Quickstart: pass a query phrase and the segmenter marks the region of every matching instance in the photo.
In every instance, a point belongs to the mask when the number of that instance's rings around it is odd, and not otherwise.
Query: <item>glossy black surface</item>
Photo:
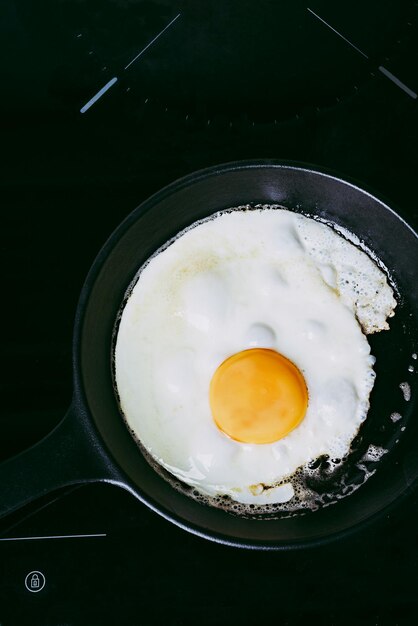
[[[416,101],[377,70],[382,64],[415,92],[417,47],[416,8],[413,2],[343,5],[321,1],[310,7],[371,57],[362,64],[363,58],[319,22],[312,21],[312,45],[305,49],[308,62],[314,46],[323,48],[322,78],[304,94],[310,106],[283,104],[277,91],[277,124],[261,98],[250,110],[245,95],[232,113],[192,116],[186,104],[171,108],[172,90],[165,90],[167,74],[158,73],[171,54],[169,38],[152,54],[123,73],[120,69],[176,14],[177,8],[170,2],[43,3],[36,8],[26,0],[2,2],[2,61],[7,69],[2,83],[2,198],[4,330],[3,345],[4,361],[0,448],[4,459],[45,435],[65,412],[71,398],[71,335],[76,303],[85,276],[98,249],[121,220],[144,199],[178,177],[205,166],[245,158],[291,159],[325,167],[370,187],[393,203],[404,218],[417,227],[416,181],[418,125]],[[123,624],[253,623],[259,618],[286,623],[414,624],[418,509],[414,495],[382,525],[374,527],[355,538],[315,551],[303,551],[290,555],[244,553],[202,541],[161,520],[128,495],[110,486],[88,487],[67,496],[22,522],[22,515],[11,518],[8,524],[21,522],[6,534],[11,537],[107,532],[107,538],[0,543],[1,562],[0,619],[3,624],[114,624],[119,604],[124,606]],[[22,584],[27,571],[43,568],[47,576],[45,591],[30,595]],[[83,116],[79,110],[115,74],[119,82]],[[293,23],[309,29],[304,7],[289,20],[276,21],[290,39]],[[252,12],[247,6],[244,26],[236,12],[235,27],[251,29]],[[101,73],[112,45],[115,63],[102,81]],[[201,11],[206,24],[205,3],[193,3],[197,15]],[[153,92],[145,93],[144,82],[154,80]],[[271,80],[285,76],[275,65]],[[233,58],[235,48],[226,43],[226,50]],[[222,110],[222,89],[216,99]],[[143,37],[136,48],[136,32]],[[88,33],[91,39],[77,47]],[[286,56],[286,71],[293,58]]]

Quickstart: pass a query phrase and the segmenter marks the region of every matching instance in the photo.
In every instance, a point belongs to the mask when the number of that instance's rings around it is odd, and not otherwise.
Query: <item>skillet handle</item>
[[[35,445],[0,465],[0,518],[37,499],[62,487],[91,482],[105,482],[120,483],[118,471],[103,449],[88,420],[80,419],[76,407],[72,404],[61,422],[43,439]]]

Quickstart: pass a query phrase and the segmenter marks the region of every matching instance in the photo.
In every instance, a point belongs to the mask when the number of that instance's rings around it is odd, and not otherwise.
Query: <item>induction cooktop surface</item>
[[[310,2],[162,0],[43,0],[4,0],[0,9],[3,96],[1,100],[2,150],[3,357],[0,457],[3,461],[41,440],[61,420],[71,400],[71,335],[78,296],[91,263],[113,229],[141,202],[168,183],[202,167],[235,160],[270,158],[322,168],[375,192],[417,229],[416,186],[418,125],[417,2]],[[124,492],[111,485],[89,485],[63,490],[28,506],[0,521],[0,624],[78,625],[83,624],[200,625],[251,624],[269,620],[282,625],[303,623],[387,625],[415,623],[418,501],[415,493],[382,520],[347,539],[316,548],[274,553],[248,552],[209,543],[167,523]]]

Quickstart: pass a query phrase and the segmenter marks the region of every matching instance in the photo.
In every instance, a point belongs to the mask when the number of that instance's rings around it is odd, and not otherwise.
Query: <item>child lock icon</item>
[[[25,585],[28,591],[35,592],[39,592],[44,588],[45,584],[45,577],[42,572],[38,571],[32,571],[27,574],[25,581]]]
[[[38,574],[34,573],[31,577],[30,582],[30,587],[33,589],[38,589],[40,585],[40,582]]]

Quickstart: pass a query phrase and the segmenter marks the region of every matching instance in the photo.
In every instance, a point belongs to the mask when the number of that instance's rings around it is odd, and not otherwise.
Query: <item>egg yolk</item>
[[[210,385],[209,399],[213,418],[219,429],[236,441],[257,444],[271,443],[284,437],[300,423],[305,415],[308,402],[308,393],[306,383],[299,369],[289,360],[277,352],[270,349],[255,348],[242,351],[233,355],[222,362],[213,375]]]

